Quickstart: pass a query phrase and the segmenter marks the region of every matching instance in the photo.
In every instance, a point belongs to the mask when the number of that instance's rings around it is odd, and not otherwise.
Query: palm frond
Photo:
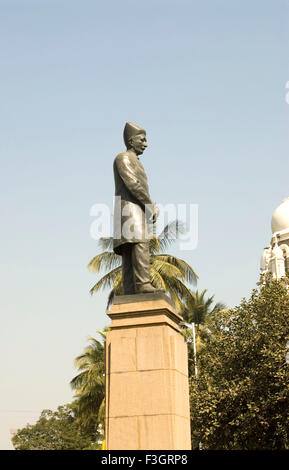
[[[166,285],[163,276],[159,273],[158,269],[157,271],[153,265],[151,265],[150,270],[151,282],[152,284],[155,288],[167,290],[167,286]]]
[[[118,255],[113,252],[109,251],[105,251],[97,255],[90,261],[88,265],[88,269],[92,272],[98,272],[102,269],[104,269],[108,271],[117,267],[121,265],[122,260],[121,256]]]
[[[170,264],[175,266],[183,273],[184,279],[186,282],[195,284],[197,282],[198,276],[190,265],[183,260],[181,259],[168,254],[159,254],[155,256],[157,259],[162,260]]]
[[[122,295],[123,293],[122,274],[121,270],[118,275],[115,279],[113,285],[113,287],[109,294],[106,308],[109,309],[113,301],[114,296],[117,295]]]
[[[162,275],[165,273],[167,276],[180,278],[180,279],[184,280],[184,275],[182,271],[176,266],[164,260],[160,260],[157,256],[152,256],[151,259],[151,263],[158,272]]]
[[[173,221],[168,223],[164,229],[158,236],[158,238],[160,246],[160,250],[161,252],[168,247],[177,239],[179,234],[187,233],[186,232],[185,225],[182,221],[176,220]]]
[[[187,322],[191,323],[193,322],[197,324],[198,326],[205,323],[213,313],[217,313],[225,307],[225,305],[221,303],[217,303],[213,308],[214,295],[206,299],[205,298],[207,291],[206,289],[199,293],[198,290],[195,292],[191,292],[191,297],[187,299],[187,300],[183,314],[184,317]]]
[[[105,419],[105,397],[102,401],[102,402],[99,408],[98,413],[97,419],[99,423],[104,423]]]
[[[97,244],[98,248],[102,250],[107,250],[111,251],[113,248],[113,237],[102,237],[98,240]]]
[[[149,241],[149,248],[150,254],[155,254],[159,252],[160,250],[160,242],[158,238],[155,235],[151,237]]]
[[[103,330],[99,330],[97,331],[100,336],[105,340],[106,340],[106,335],[109,330],[110,332],[110,328],[109,327],[105,327]]]
[[[225,303],[221,302],[217,302],[214,307],[212,311],[213,312],[218,312],[227,308],[227,305]]]
[[[113,285],[117,277],[121,271],[121,266],[115,268],[108,273],[103,276],[90,290],[91,295],[92,295],[102,289],[104,289],[107,287],[111,288]]]
[[[164,284],[166,293],[167,293],[173,302],[177,311],[181,314],[181,313],[184,309],[184,305],[176,287],[176,285],[177,279],[167,275],[166,273],[162,273],[162,277]],[[181,283],[182,285],[182,281],[178,281]]]
[[[190,303],[192,292],[182,281],[178,279],[174,279],[173,282],[173,288],[177,297],[180,299],[182,305],[185,306]]]

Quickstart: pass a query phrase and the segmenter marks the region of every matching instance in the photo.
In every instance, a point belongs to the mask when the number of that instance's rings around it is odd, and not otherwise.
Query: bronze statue
[[[158,213],[158,209],[155,203],[151,199],[148,186],[147,177],[143,166],[139,160],[139,156],[143,153],[147,146],[146,135],[146,131],[140,127],[129,122],[125,125],[123,137],[127,150],[117,155],[114,161],[115,196],[114,221],[114,252],[122,256],[122,270],[123,288],[124,294],[149,293],[155,292],[160,290],[154,288],[150,280],[150,264],[149,243],[148,222],[155,223]]]

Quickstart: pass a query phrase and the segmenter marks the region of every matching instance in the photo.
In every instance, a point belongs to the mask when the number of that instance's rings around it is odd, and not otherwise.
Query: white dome
[[[283,230],[289,229],[289,198],[285,198],[282,202],[276,209],[273,214],[271,222],[272,233],[279,232]]]

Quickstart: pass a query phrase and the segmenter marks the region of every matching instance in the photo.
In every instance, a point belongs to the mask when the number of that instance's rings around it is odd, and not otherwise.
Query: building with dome
[[[271,222],[272,236],[270,245],[264,249],[261,260],[261,274],[271,273],[274,279],[279,279],[287,273],[289,273],[289,198],[285,198],[282,202],[276,209],[273,214]]]

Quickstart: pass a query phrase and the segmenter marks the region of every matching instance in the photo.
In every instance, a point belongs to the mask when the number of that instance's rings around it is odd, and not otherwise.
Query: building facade
[[[264,249],[261,259],[261,274],[271,273],[274,279],[279,279],[289,272],[289,198],[285,198],[282,202],[276,209],[273,214],[271,222],[272,236],[270,245]]]

